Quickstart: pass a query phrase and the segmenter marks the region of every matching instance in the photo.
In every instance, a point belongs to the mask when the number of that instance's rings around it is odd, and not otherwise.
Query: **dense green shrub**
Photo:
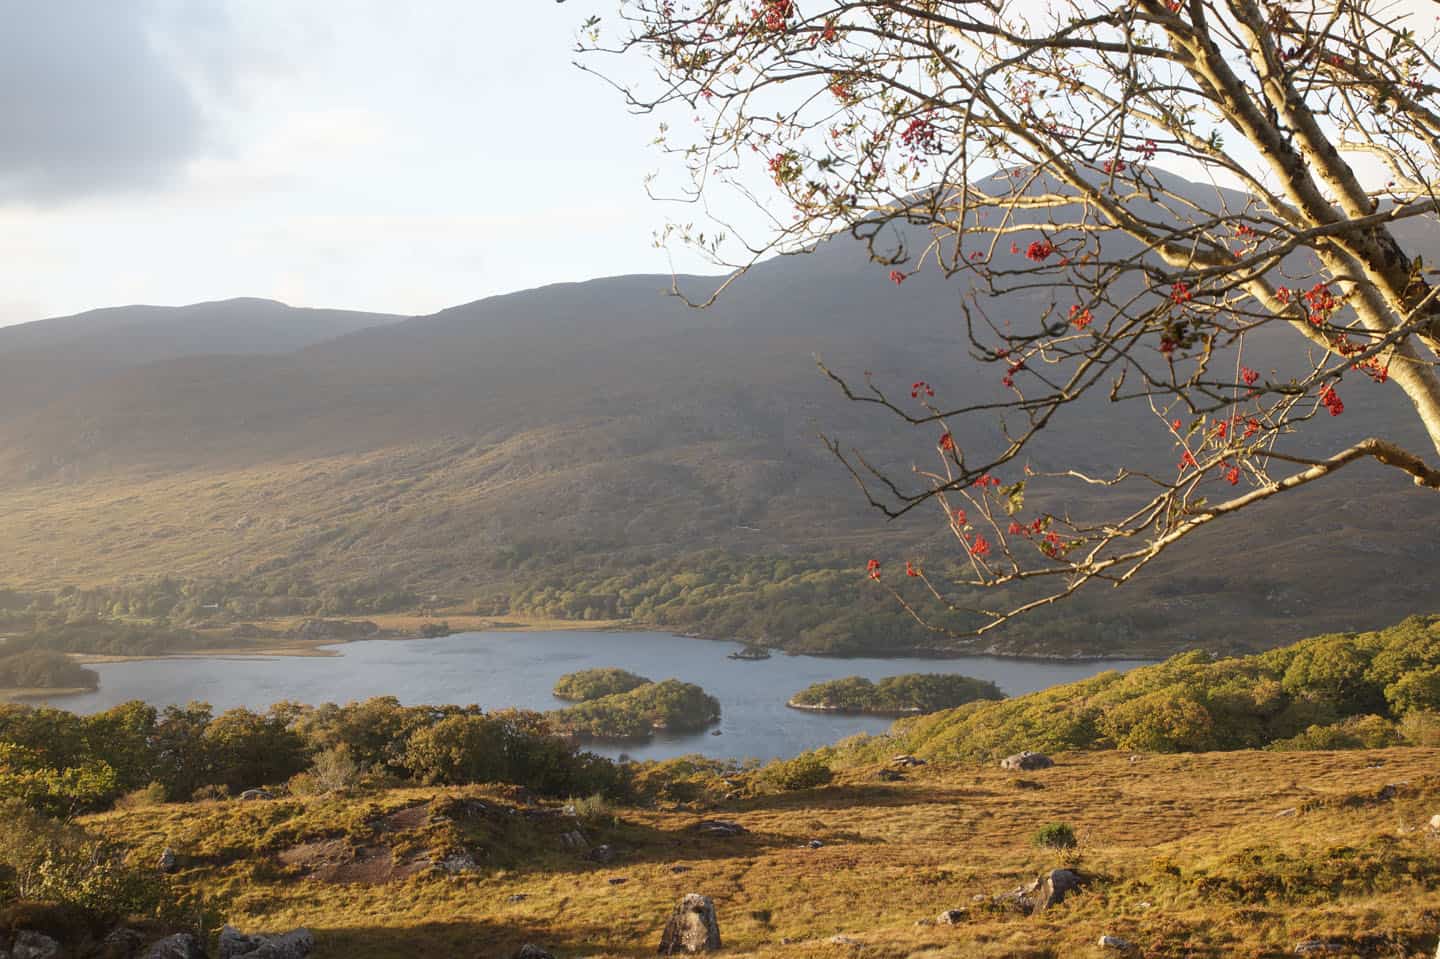
[[[1077,839],[1072,827],[1064,823],[1052,823],[1041,826],[1033,836],[1033,843],[1041,848],[1062,849],[1071,849],[1077,845]]]
[[[806,753],[789,760],[777,761],[763,768],[760,774],[761,781],[766,785],[778,790],[791,791],[817,787],[830,782],[833,777],[832,769],[823,759],[812,753]]]

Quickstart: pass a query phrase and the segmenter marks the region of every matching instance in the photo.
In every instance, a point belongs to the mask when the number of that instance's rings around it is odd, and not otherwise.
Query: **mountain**
[[[32,589],[129,584],[171,576],[213,585],[210,602],[245,616],[277,612],[367,612],[434,595],[512,612],[609,618],[638,611],[668,627],[737,634],[795,647],[860,651],[916,645],[923,635],[863,583],[866,558],[954,557],[932,514],[885,524],[818,440],[821,428],[905,479],[912,462],[932,462],[935,427],[907,430],[873,405],[850,403],[815,369],[814,354],[858,382],[864,371],[903,402],[912,381],[927,380],[946,404],[1003,398],[998,369],[969,355],[958,285],[924,272],[897,288],[856,242],[844,238],[758,265],[701,311],[668,294],[674,282],[693,299],[705,299],[720,281],[710,277],[629,276],[557,285],[477,301],[420,318],[294,310],[264,301],[230,301],[166,311],[135,307],[0,330],[0,371],[19,371],[0,419],[0,492],[11,509],[0,531],[0,584]],[[1195,645],[1252,649],[1320,630],[1365,628],[1418,610],[1429,600],[1434,500],[1378,467],[1357,466],[1313,490],[1287,495],[1195,537],[1136,586],[1094,593],[1002,635],[999,648],[1037,652],[1145,652]],[[1174,466],[1164,426],[1140,404],[1111,405],[1099,397],[1066,409],[1033,450],[1033,464],[1107,470],[1124,461]],[[1315,426],[1317,452],[1374,433],[1414,437],[1399,391],[1362,381],[1346,387],[1347,416]],[[1247,361],[1267,369],[1295,362],[1286,331],[1261,330],[1246,342]],[[1036,317],[1050,302],[1038,289],[995,304],[996,320]],[[995,424],[966,431],[968,450],[1003,442]]]
[[[0,327],[0,417],[12,417],[37,404],[68,395],[77,385],[155,361],[202,354],[266,354],[285,353],[351,332],[401,319],[394,315],[322,309],[297,309],[272,300],[241,298],[180,307],[130,306],[94,310],[70,316]]]

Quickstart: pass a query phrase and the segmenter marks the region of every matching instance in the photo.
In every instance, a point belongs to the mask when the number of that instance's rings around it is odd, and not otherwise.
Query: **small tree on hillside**
[[[897,286],[922,269],[956,279],[972,355],[995,368],[996,399],[947,405],[942,382],[888,386],[825,369],[850,399],[880,407],[921,432],[935,457],[912,478],[893,475],[827,438],[873,505],[894,517],[933,503],[964,550],[960,587],[1017,587],[1008,601],[969,611],[960,629],[976,635],[1095,582],[1124,583],[1178,540],[1212,522],[1369,457],[1440,490],[1440,470],[1425,459],[1440,448],[1440,306],[1420,255],[1396,238],[1435,222],[1440,155],[1440,75],[1426,17],[1380,0],[1168,0],[1009,2],[1002,0],[621,0],[620,23],[591,19],[582,49],[648,54],[658,82],[625,92],[635,109],[681,109],[692,140],[667,130],[660,141],[686,164],[696,201],[729,187],[787,201],[737,270],[772,252],[798,252],[840,232],[863,240]],[[1173,468],[1119,463],[1097,475],[1077,469],[1031,470],[1026,450],[1068,406],[1108,401],[1141,405],[1173,449]],[[1392,435],[1324,445],[1324,427],[1358,389],[1401,390],[1435,451],[1405,449]],[[1027,510],[1027,487],[1064,481],[1105,488],[1109,516]],[[1283,336],[1292,344],[1285,367],[1271,370],[1250,356]],[[997,317],[998,299],[1023,295],[1040,306],[1021,318]],[[911,590],[872,559],[868,574],[906,603]],[[910,564],[906,571],[953,610],[955,593]],[[681,236],[719,257],[721,238],[681,229]],[[1217,187],[1198,190],[1164,169],[1211,178]]]

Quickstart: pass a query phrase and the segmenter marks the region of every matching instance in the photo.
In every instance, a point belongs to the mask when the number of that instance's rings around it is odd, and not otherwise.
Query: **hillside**
[[[815,437],[821,428],[901,473],[933,450],[933,436],[899,430],[889,416],[847,401],[814,368],[814,355],[853,375],[865,370],[894,390],[923,377],[949,402],[999,396],[998,370],[969,356],[960,328],[957,287],[923,272],[897,288],[852,240],[836,239],[809,254],[761,263],[704,311],[667,296],[672,277],[630,276],[526,290],[411,319],[291,310],[253,300],[134,315],[149,333],[132,333],[124,312],[34,323],[0,336],[0,389],[26,398],[0,403],[0,489],[8,508],[0,533],[0,584],[29,591],[100,586],[106,613],[167,576],[233,619],[297,612],[361,613],[413,607],[430,597],[501,614],[640,620],[704,634],[729,634],[791,648],[850,652],[935,647],[941,641],[862,594],[864,561],[922,556],[939,568],[954,548],[926,516],[886,525]],[[1287,496],[1197,537],[1146,580],[1117,594],[1103,590],[1013,628],[989,641],[1000,651],[1073,654],[1163,652],[1194,646],[1253,649],[1320,630],[1369,628],[1425,607],[1429,585],[1413,573],[1434,562],[1433,501],[1382,469],[1358,466],[1310,493]],[[1135,404],[1114,408],[1100,401],[1071,407],[1035,448],[1034,465],[1106,469],[1116,462],[1171,462],[1164,426]],[[1317,430],[1316,448],[1337,446],[1408,420],[1397,390],[1362,383],[1346,393],[1347,415]],[[1246,347],[1251,362],[1285,365],[1283,347],[1262,331]],[[1005,316],[1032,317],[1046,305],[1037,290],[1001,303]],[[715,279],[678,277],[689,296],[704,298]],[[1334,590],[1317,567],[1343,575],[1348,591]]]
[[[1429,957],[1440,932],[1440,918],[1416,898],[1440,879],[1440,846],[1426,825],[1440,801],[1436,750],[1398,749],[1377,752],[1147,756],[1138,764],[1117,753],[1072,754],[1024,780],[992,766],[930,764],[895,782],[878,782],[876,767],[853,769],[829,787],[703,807],[612,808],[598,819],[576,822],[557,804],[486,788],[397,790],[377,797],[152,807],[90,818],[86,824],[100,834],[137,845],[136,860],[149,862],[172,846],[181,888],[224,898],[228,920],[246,930],[308,927],[316,934],[316,957],[509,956],[529,942],[566,959],[653,956],[666,917],[684,893],[713,897],[727,957],[1016,958],[1116,955],[1095,946],[1101,934],[1122,937],[1151,957],[1280,957],[1313,938],[1348,956]],[[1073,868],[1092,883],[1057,906],[1029,918],[991,900],[1059,865]],[[1066,822],[1080,839],[1070,853],[1035,847],[1031,836],[1044,822]],[[588,849],[608,845],[616,858],[607,862],[563,844],[561,835],[579,830]],[[734,838],[697,830],[697,823],[720,816],[746,830]],[[449,856],[457,871],[423,867]],[[954,924],[936,923],[937,915],[960,909]]]

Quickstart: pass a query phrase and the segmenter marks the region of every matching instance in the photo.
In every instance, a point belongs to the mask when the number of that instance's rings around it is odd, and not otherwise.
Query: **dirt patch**
[[[379,885],[407,878],[429,867],[429,861],[423,857],[397,862],[392,849],[384,844],[353,846],[340,839],[301,844],[282,851],[278,857],[284,865],[301,870],[307,878],[331,884],[352,884]]]
[[[419,803],[396,811],[380,818],[375,824],[378,830],[384,832],[403,832],[421,828],[428,823],[430,812],[430,805],[426,803]]]

